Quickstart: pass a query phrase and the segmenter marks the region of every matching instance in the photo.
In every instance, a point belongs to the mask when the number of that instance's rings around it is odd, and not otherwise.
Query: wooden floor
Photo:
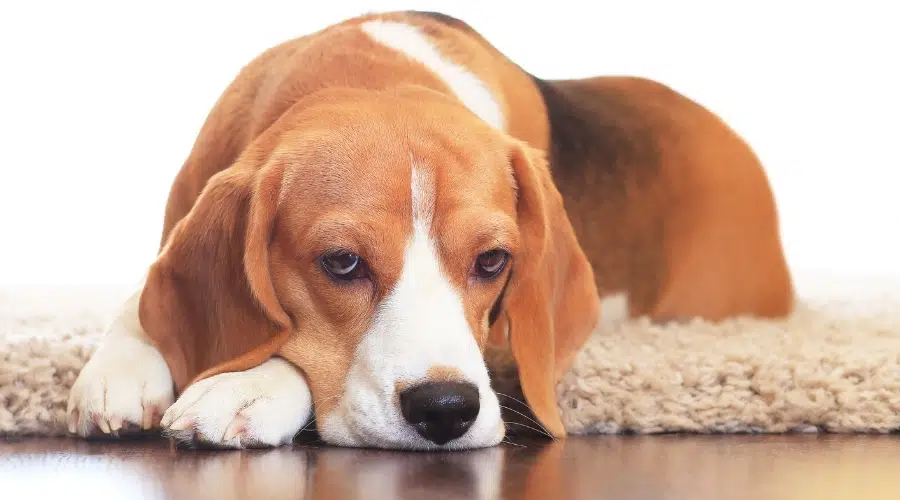
[[[564,442],[527,441],[479,451],[446,453],[391,452],[302,445],[267,451],[205,451],[173,450],[166,441],[155,439],[120,442],[88,442],[66,439],[29,439],[16,442],[0,441],[0,498],[22,500],[51,498],[132,499],[168,498],[185,499],[386,499],[403,498],[432,499],[638,499],[871,500],[900,498],[900,436],[677,436],[648,437],[602,437],[570,438]]]

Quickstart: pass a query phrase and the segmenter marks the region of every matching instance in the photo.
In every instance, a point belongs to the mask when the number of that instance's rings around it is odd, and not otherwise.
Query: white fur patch
[[[420,226],[427,232],[431,225],[433,217],[435,200],[435,195],[434,191],[435,187],[432,172],[424,168],[416,161],[414,157],[410,153],[410,159],[412,167],[411,174],[411,196],[413,219],[415,225]]]
[[[462,103],[485,122],[501,130],[505,130],[505,119],[499,104],[485,84],[469,70],[444,58],[425,34],[418,27],[408,24],[390,21],[374,20],[362,24],[362,30],[377,42],[404,54],[425,66],[444,81]]]
[[[167,364],[157,349],[147,340],[138,318],[138,310],[141,287],[125,302],[120,313],[110,326],[102,343],[82,369],[70,392],[67,409],[69,431],[74,434],[85,436],[101,431],[107,434],[115,432],[129,424],[146,429],[155,427],[163,413],[173,401],[172,379]]]
[[[180,440],[200,442],[228,448],[243,448],[249,446],[277,446],[290,443],[294,437],[312,417],[312,398],[306,381],[293,365],[280,358],[273,358],[256,367],[242,372],[224,373],[200,381],[188,387],[164,415],[161,423],[166,433]]]
[[[613,328],[618,326],[629,318],[629,304],[627,294],[621,292],[615,294],[607,295],[600,299],[600,315],[598,328],[604,329]]]
[[[326,442],[348,446],[371,446],[424,449],[438,447],[420,436],[404,419],[397,404],[395,391],[398,383],[412,385],[426,381],[428,370],[433,367],[449,367],[461,372],[463,380],[477,385],[480,395],[480,409],[477,419],[467,433],[443,446],[452,449],[492,446],[502,439],[504,432],[498,400],[490,385],[489,377],[480,351],[466,319],[461,295],[444,276],[434,242],[430,237],[430,206],[434,188],[428,173],[414,164],[412,173],[413,233],[406,247],[403,270],[399,280],[381,304],[358,348],[348,376],[344,394],[336,410],[325,418],[319,429]]]

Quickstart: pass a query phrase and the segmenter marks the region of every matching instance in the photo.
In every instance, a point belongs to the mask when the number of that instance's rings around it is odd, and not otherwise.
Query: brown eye
[[[324,255],[321,259],[322,265],[326,272],[333,278],[337,280],[349,281],[368,277],[368,269],[366,264],[359,255],[344,250],[334,252]]]
[[[495,249],[478,255],[474,264],[474,274],[478,277],[484,279],[490,279],[494,278],[502,272],[507,263],[509,255],[506,251],[499,249]]]

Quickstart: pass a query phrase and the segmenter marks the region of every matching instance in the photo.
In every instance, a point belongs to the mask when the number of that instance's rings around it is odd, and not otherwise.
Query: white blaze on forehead
[[[411,169],[411,191],[412,213],[414,226],[423,226],[426,230],[430,228],[434,213],[435,195],[435,189],[434,178],[431,171],[427,170],[422,164],[417,162],[411,153],[410,155]]]
[[[483,81],[466,68],[444,58],[422,30],[414,25],[391,21],[374,20],[362,23],[362,30],[377,42],[406,55],[423,65],[445,82],[454,94],[464,105],[485,122],[501,130],[505,130],[505,120],[500,105]]]
[[[411,165],[410,193],[413,231],[405,249],[403,268],[399,279],[380,307],[372,330],[365,340],[381,343],[382,352],[393,352],[403,357],[392,361],[396,376],[409,382],[415,382],[424,378],[428,369],[434,366],[446,366],[458,368],[469,381],[477,383],[485,376],[481,354],[466,318],[461,294],[448,279],[443,268],[436,244],[432,237],[432,225],[435,207],[435,172],[410,155]]]

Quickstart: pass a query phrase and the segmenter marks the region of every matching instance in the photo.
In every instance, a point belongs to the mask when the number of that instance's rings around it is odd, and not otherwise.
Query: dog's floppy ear
[[[139,314],[142,327],[168,363],[177,391],[181,391],[194,380],[220,372],[248,369],[268,359],[290,336],[291,322],[277,299],[269,271],[268,252],[282,176],[279,168],[272,166],[255,169],[237,164],[211,178],[188,214],[175,225],[148,274],[141,297]]]
[[[512,147],[511,163],[517,191],[517,217],[523,243],[515,258],[505,308],[509,325],[509,341],[518,371],[522,392],[533,413],[551,435],[561,437],[567,435],[557,408],[556,385],[598,322],[599,300],[591,267],[578,242],[563,205],[562,197],[554,185],[544,153],[517,140]]]

